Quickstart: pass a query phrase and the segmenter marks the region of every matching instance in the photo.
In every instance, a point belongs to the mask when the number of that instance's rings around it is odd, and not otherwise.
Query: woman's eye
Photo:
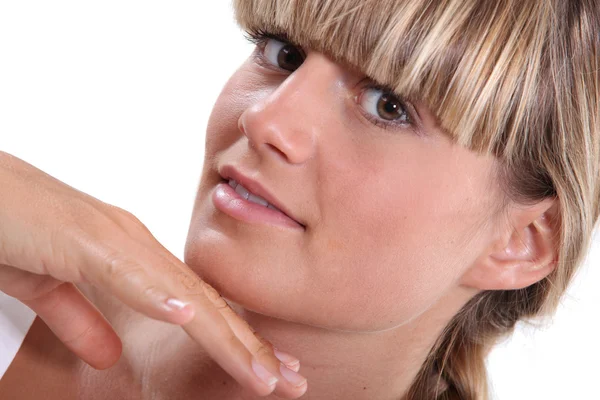
[[[286,43],[273,39],[268,39],[264,47],[263,52],[264,58],[273,65],[288,71],[295,71],[304,62],[304,56],[301,50],[292,44]]]
[[[360,96],[359,105],[368,113],[375,117],[392,122],[409,123],[410,121],[409,115],[402,101],[398,97],[387,91],[377,88],[367,88]]]

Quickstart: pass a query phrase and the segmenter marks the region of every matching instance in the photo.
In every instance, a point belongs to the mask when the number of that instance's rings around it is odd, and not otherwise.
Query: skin
[[[552,207],[552,201],[545,201],[530,207],[510,206],[506,213],[497,213],[501,192],[493,171],[497,161],[490,156],[482,156],[453,144],[424,104],[414,104],[418,114],[412,126],[380,127],[365,118],[364,77],[309,49],[303,64],[292,72],[281,69],[273,52],[279,45],[271,40],[254,54],[231,78],[217,101],[208,126],[205,163],[186,248],[186,263],[234,303],[252,326],[273,342],[301,356],[302,372],[310,379],[309,398],[360,398],[356,393],[365,393],[365,398],[396,398],[405,391],[441,330],[466,301],[483,289],[513,288],[530,285],[550,272],[553,249],[547,230],[541,231],[531,224]],[[238,221],[216,209],[210,197],[220,179],[219,167],[230,164],[267,187],[307,229],[301,231]]]
[[[260,46],[229,80],[216,103],[207,130],[205,161],[186,246],[185,263],[198,275],[220,292],[243,319],[275,346],[300,357],[302,375],[310,382],[304,398],[394,399],[405,393],[432,345],[450,319],[480,290],[524,288],[550,274],[557,244],[553,242],[555,202],[549,199],[526,207],[511,203],[504,213],[497,212],[502,193],[494,172],[495,158],[479,155],[452,143],[424,104],[407,104],[413,123],[382,127],[365,105],[365,76],[332,61],[324,55],[305,49],[306,57],[293,73],[276,66],[269,52],[276,43],[270,42],[266,51]],[[69,373],[77,384],[80,398],[92,399],[121,394],[131,398],[187,398],[201,394],[204,399],[253,399],[259,396],[238,385],[179,327],[141,317],[96,288],[80,285],[81,289],[105,315],[123,342],[124,353],[115,367],[103,372],[90,368],[72,356]],[[240,221],[216,208],[211,196],[222,177],[217,173],[223,165],[233,165],[244,174],[262,183],[305,227],[301,229]],[[29,361],[16,362],[3,381],[6,388],[22,374]],[[34,345],[26,341],[19,357],[33,354],[52,364],[57,355],[29,351]],[[44,329],[34,324],[34,333]]]
[[[497,200],[495,191],[490,189],[490,175],[494,161],[453,145],[421,106],[422,126],[383,129],[366,120],[353,96],[360,95],[362,76],[350,72],[330,61],[323,55],[313,53],[293,75],[259,66],[250,60],[232,78],[217,101],[207,132],[206,161],[188,239],[186,263],[226,297],[267,315],[324,328],[362,332],[376,332],[403,325],[432,306],[458,281],[465,268],[473,262],[494,233],[491,228],[473,240],[473,235],[487,219]],[[216,209],[211,200],[212,191],[221,178],[217,168],[230,163],[267,187],[307,228],[303,231],[239,222]],[[283,309],[279,304],[291,294],[302,301],[289,301]]]

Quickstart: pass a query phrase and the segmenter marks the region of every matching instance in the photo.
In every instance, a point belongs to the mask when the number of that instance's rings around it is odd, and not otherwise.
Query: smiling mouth
[[[252,192],[235,180],[231,178],[223,178],[213,191],[212,200],[216,208],[235,219],[252,224],[265,224],[305,231],[306,227],[283,211],[269,202],[264,198]]]
[[[261,205],[265,207],[285,214],[285,213],[276,207],[271,204],[263,198],[259,196],[252,193],[242,185],[233,179],[229,179],[227,182],[229,186],[230,186],[242,197],[250,202]]]

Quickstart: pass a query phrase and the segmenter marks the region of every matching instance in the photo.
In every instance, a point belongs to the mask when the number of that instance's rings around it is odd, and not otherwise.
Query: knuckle
[[[127,210],[117,206],[111,205],[111,209],[112,208],[118,213],[124,217],[129,219],[133,221],[139,221],[139,220],[134,214]]]
[[[114,256],[109,258],[106,264],[106,277],[111,281],[119,281],[134,280],[146,273],[144,270],[138,263],[121,256]]]
[[[71,281],[76,282],[82,280],[81,264],[74,262],[73,254],[77,251],[86,249],[86,243],[90,242],[89,237],[86,232],[73,226],[66,225],[61,227],[57,226],[55,230],[50,232],[48,238],[49,243],[47,257],[41,259],[37,270],[43,273],[65,281]]]
[[[256,358],[260,360],[263,357],[271,355],[272,351],[271,347],[267,345],[261,341],[259,341],[260,343],[255,349],[254,354]]]
[[[229,306],[218,292],[211,286],[205,282],[201,281],[202,288],[205,295],[217,309],[224,309],[229,308]]]
[[[119,213],[127,220],[137,226],[147,229],[146,225],[144,225],[138,217],[137,217],[132,213],[126,210],[119,208]]]
[[[129,226],[133,226],[142,230],[146,232],[150,232],[147,226],[137,217],[131,212],[119,207],[110,205],[111,207],[116,213],[124,224]]]
[[[255,332],[253,332],[255,336],[263,346],[267,348],[272,352],[274,348],[273,344],[269,341],[257,333]]]
[[[109,220],[121,229],[131,237],[139,237],[140,233],[144,236],[151,235],[150,231],[147,226],[142,223],[134,214],[120,207],[107,203],[103,203],[97,207],[107,221]]]
[[[182,294],[193,296],[203,295],[203,293],[200,287],[200,278],[192,273],[186,271],[169,260],[168,260],[163,257],[157,265],[157,267],[166,278],[173,281]]]
[[[192,276],[192,275],[176,268],[175,267],[173,272],[176,276],[177,281],[186,288],[188,292],[187,294],[193,294],[197,292],[201,283],[200,279],[196,276]]]

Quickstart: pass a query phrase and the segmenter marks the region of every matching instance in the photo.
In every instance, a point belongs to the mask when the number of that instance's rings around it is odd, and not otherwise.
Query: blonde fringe
[[[508,199],[525,204],[551,197],[558,199],[560,210],[557,225],[558,256],[556,269],[548,278],[522,290],[481,292],[455,316],[437,342],[407,395],[406,400],[479,400],[487,398],[487,382],[484,361],[486,355],[497,339],[511,333],[517,321],[553,313],[575,272],[587,253],[600,211],[600,0],[238,0],[234,0],[236,18],[241,27],[250,32],[263,31],[285,34],[293,43],[325,54],[338,62],[355,69],[404,96],[427,103],[448,135],[459,144],[478,152],[494,154],[502,162],[498,172]]]

